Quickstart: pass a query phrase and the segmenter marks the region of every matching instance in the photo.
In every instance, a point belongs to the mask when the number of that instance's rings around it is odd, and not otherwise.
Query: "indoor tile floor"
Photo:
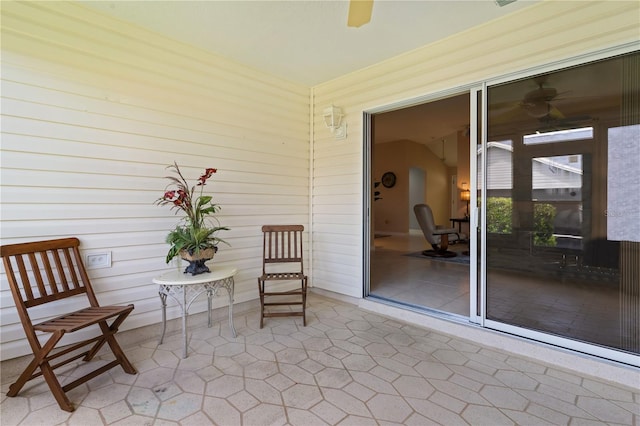
[[[530,273],[492,267],[488,277],[492,285],[489,296],[491,301],[489,308],[492,319],[522,327],[620,349],[624,340],[621,335],[622,325],[619,305],[622,296],[618,286],[608,284],[605,280],[587,282],[565,277],[560,274],[556,277],[548,276],[537,276]],[[469,264],[455,263],[426,257],[419,254],[427,247],[423,235],[412,234],[408,235],[390,235],[375,239],[371,257],[370,295],[375,297],[422,309],[430,309],[465,318],[469,316],[469,289],[470,273]],[[460,253],[467,248],[467,244],[453,244],[451,250]],[[521,263],[526,265],[527,259],[523,258]],[[464,258],[460,255],[453,260]]]
[[[582,376],[528,359],[384,317],[358,308],[354,305],[312,294],[309,298],[307,326],[303,328],[300,317],[266,319],[265,328],[259,329],[258,311],[235,315],[238,338],[232,338],[226,321],[217,322],[212,328],[194,325],[189,334],[189,357],[183,360],[181,333],[173,334],[160,346],[155,338],[124,349],[140,373],[128,376],[119,367],[71,391],[69,397],[78,406],[73,414],[60,410],[44,383],[39,379],[30,382],[18,397],[4,397],[12,378],[3,376],[0,421],[2,425],[305,425],[434,425],[640,425],[640,391]],[[79,374],[78,367],[65,372],[67,381]]]
[[[420,251],[430,248],[422,235],[413,234],[411,235],[390,235],[374,239],[374,249],[371,253],[371,267],[370,294],[374,296],[422,308],[428,308],[469,318],[469,287],[470,273],[469,264],[453,263],[436,260],[420,255]],[[451,245],[451,251],[461,252],[468,249],[467,243]]]

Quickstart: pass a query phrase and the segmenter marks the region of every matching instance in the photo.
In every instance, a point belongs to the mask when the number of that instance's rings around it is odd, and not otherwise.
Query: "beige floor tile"
[[[393,385],[400,395],[413,398],[426,399],[435,391],[434,387],[430,385],[428,381],[420,377],[406,376],[402,376],[391,383]]]
[[[357,416],[349,415],[345,419],[338,423],[339,426],[378,426],[378,422],[371,418],[365,418]]]
[[[348,371],[344,369],[334,368],[325,368],[315,374],[316,380],[319,386],[324,387],[341,389],[342,388],[352,381],[351,376]]]
[[[455,413],[460,414],[464,409],[467,405],[467,403],[444,393],[439,391],[434,391],[428,399],[429,401],[449,410]]]
[[[177,425],[349,425],[485,425],[606,424],[639,425],[640,392],[538,363],[534,360],[483,347],[433,331],[360,310],[354,306],[315,295],[310,295],[308,327],[290,318],[270,318],[263,330],[258,329],[255,311],[237,316],[238,339],[230,337],[227,323],[195,326],[190,335],[188,357],[183,360],[181,332],[167,336],[160,346],[155,338],[125,349],[140,372],[136,375],[125,374],[119,367],[71,391],[67,394],[77,408],[73,414],[61,411],[41,377],[28,383],[18,397],[0,399],[1,425]],[[62,379],[67,382],[87,367],[67,368]],[[3,382],[2,389],[8,391],[8,383]]]
[[[598,398],[591,397],[579,396],[576,405],[582,408],[587,412],[599,420],[607,423],[616,424],[633,424],[633,414],[609,401]],[[638,407],[636,414],[640,413],[640,407]]]
[[[265,381],[247,378],[245,381],[245,389],[255,398],[262,403],[277,404],[283,404],[281,393],[274,387]],[[294,385],[292,382],[287,388]]]
[[[157,418],[174,421],[180,421],[185,418],[200,411],[202,407],[203,395],[201,394],[182,393],[162,402],[158,411]]]
[[[141,388],[137,388],[133,387],[126,398],[126,401],[129,405],[135,414],[144,416],[155,417],[160,405],[160,401],[151,389]]]
[[[556,426],[556,423],[553,423],[546,421],[539,417],[532,415],[528,413],[524,413],[520,411],[511,410],[507,409],[500,410],[516,424],[520,426]]]
[[[329,425],[327,423],[311,412],[306,410],[302,410],[293,408],[287,408],[287,412],[289,423],[294,426],[314,426]]]
[[[368,401],[366,404],[375,419],[384,420],[394,422],[401,423],[412,414],[413,410],[402,397],[392,395],[378,394]]]
[[[205,396],[203,402],[203,412],[218,425],[241,425],[241,413],[226,400],[219,398]]]
[[[468,426],[469,424],[458,414],[436,403],[426,400],[411,398],[405,398],[409,404],[416,412],[429,419],[436,424],[443,425],[461,425]]]
[[[346,413],[356,415],[369,417],[371,415],[366,405],[362,401],[341,390],[334,389],[322,388],[324,399]]]
[[[241,391],[234,394],[226,399],[237,409],[241,412],[245,412],[261,403],[261,402],[252,395],[246,391]]]
[[[266,425],[285,425],[287,422],[286,413],[284,407],[275,405],[265,404],[260,404],[242,415],[243,424],[259,426]]]
[[[460,414],[470,425],[491,425],[495,426],[508,425],[515,425],[516,423],[508,417],[503,414],[500,410],[494,407],[482,406],[471,404]]]
[[[313,385],[297,384],[282,392],[283,401],[286,406],[301,409],[308,409],[320,402],[322,400],[322,396],[320,390],[317,386]]]
[[[99,410],[106,424],[111,424],[116,422],[133,414],[133,412],[127,403],[124,399],[117,402]]]
[[[310,411],[326,422],[330,424],[336,424],[347,416],[345,412],[334,405],[326,401],[326,398],[318,404],[316,406],[312,407]]]

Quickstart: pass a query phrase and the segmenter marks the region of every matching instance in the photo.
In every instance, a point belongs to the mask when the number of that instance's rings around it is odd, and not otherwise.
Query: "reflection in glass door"
[[[640,201],[637,197],[640,172],[640,102],[637,95],[640,75],[640,54],[636,53],[488,87],[488,117],[486,162],[486,325],[529,336],[539,333],[558,337],[566,346],[636,364],[640,353],[640,273],[637,268],[640,263]],[[619,191],[620,184],[626,185],[627,191]],[[540,337],[553,342],[554,337]]]

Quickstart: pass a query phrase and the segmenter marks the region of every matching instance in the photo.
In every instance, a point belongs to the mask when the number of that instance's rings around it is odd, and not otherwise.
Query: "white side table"
[[[233,321],[234,276],[238,269],[231,267],[213,267],[210,272],[196,275],[186,274],[181,270],[173,270],[153,279],[153,283],[159,284],[159,294],[162,306],[162,318],[163,328],[159,343],[163,342],[166,329],[166,304],[167,296],[171,297],[180,305],[182,312],[182,330],[184,342],[183,349],[183,358],[187,358],[187,323],[188,309],[196,298],[206,291],[208,302],[208,326],[211,327],[211,312],[212,298],[222,286],[227,290],[229,297],[229,324],[233,337],[237,337]]]

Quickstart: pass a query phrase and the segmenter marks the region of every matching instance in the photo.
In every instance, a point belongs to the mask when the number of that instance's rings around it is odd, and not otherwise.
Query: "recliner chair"
[[[414,207],[414,212],[426,240],[430,243],[434,250],[425,250],[421,253],[426,256],[437,257],[454,257],[458,255],[456,253],[448,250],[449,236],[451,234],[458,236],[456,229],[452,228],[440,228],[436,226],[431,208],[425,204],[416,204]]]

